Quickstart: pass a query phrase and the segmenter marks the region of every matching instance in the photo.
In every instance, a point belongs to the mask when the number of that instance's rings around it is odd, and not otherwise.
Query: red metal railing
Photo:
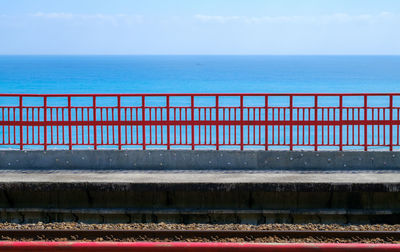
[[[282,146],[292,150],[296,148],[310,148],[318,151],[321,147],[342,150],[346,148],[360,148],[366,150],[370,147],[382,147],[392,150],[400,145],[399,136],[400,108],[397,104],[400,99],[400,94],[383,94],[374,94],[50,94],[46,95],[26,94],[0,94],[0,146],[18,147],[22,150],[26,146],[40,146],[45,149],[60,146],[71,149],[79,146],[100,147],[113,146],[119,149],[134,146],[144,149],[148,147],[162,147],[166,148],[177,147],[194,149],[204,147],[219,149],[235,147],[241,149],[258,147],[266,150]]]

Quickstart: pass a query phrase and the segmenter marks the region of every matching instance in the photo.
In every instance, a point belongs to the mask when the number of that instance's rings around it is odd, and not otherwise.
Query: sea
[[[343,93],[400,92],[400,56],[197,56],[132,56],[0,56],[0,93],[33,93],[38,94],[73,93],[327,93],[338,92]]]

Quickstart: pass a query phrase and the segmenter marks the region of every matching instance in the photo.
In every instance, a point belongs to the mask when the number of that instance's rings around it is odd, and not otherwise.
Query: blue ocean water
[[[358,92],[400,92],[400,56],[0,56],[0,93],[205,93],[238,93],[242,92],[251,93],[273,93]]]

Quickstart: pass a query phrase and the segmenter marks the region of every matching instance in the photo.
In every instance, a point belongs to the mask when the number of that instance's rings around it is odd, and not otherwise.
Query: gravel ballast
[[[0,223],[0,229],[5,230],[103,230],[199,230],[203,231],[212,230],[239,230],[243,231],[250,230],[260,230],[283,231],[293,230],[304,231],[400,231],[400,225],[342,225],[332,224],[328,225],[324,224],[271,224],[253,225],[231,224],[216,225],[206,224],[186,224],[149,223],[147,224],[140,223],[132,224],[94,224],[58,222],[59,223],[43,223],[39,222],[30,224]],[[31,241],[35,240],[46,241],[128,241],[132,242],[139,241],[171,242],[175,241],[194,242],[246,242],[269,243],[294,243],[292,242],[319,243],[323,242],[332,243],[352,243],[356,242],[361,243],[400,243],[400,241],[392,237],[374,238],[353,237],[349,238],[315,237],[297,238],[282,236],[253,237],[249,236],[242,237],[222,238],[215,236],[211,238],[200,237],[190,238],[186,238],[182,236],[176,236],[172,238],[162,238],[141,236],[137,237],[121,238],[109,236],[99,237],[92,239],[87,239],[74,236],[54,238],[49,239],[40,235],[35,238],[23,239],[5,236],[0,233],[0,238],[4,241]]]

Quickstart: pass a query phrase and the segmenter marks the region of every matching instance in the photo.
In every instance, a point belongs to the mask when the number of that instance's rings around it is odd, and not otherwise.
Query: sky
[[[309,55],[338,55],[347,54],[358,55],[369,54],[400,55],[400,0],[279,0],[144,0],[0,0],[0,54],[54,54],[58,55],[91,54],[206,54],[228,54]]]

